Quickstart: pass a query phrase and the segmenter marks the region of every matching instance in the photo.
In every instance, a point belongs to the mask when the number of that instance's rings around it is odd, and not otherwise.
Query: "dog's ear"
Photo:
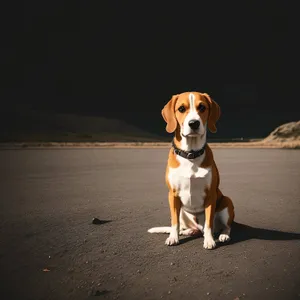
[[[175,106],[178,96],[179,95],[173,95],[171,99],[164,107],[161,112],[162,116],[167,124],[166,127],[166,131],[169,133],[171,133],[175,131],[177,126],[177,123],[175,115]]]
[[[202,94],[208,101],[210,109],[209,113],[208,122],[208,126],[209,130],[213,133],[215,133],[217,132],[216,123],[220,117],[221,113],[220,107],[208,94],[204,93],[205,94]]]

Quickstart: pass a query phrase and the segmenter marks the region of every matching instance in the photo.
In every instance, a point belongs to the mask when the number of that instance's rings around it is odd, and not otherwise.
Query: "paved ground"
[[[182,239],[180,246],[168,247],[163,244],[167,235],[152,235],[146,232],[151,226],[169,225],[169,210],[167,202],[167,190],[164,184],[164,172],[168,149],[63,149],[59,150],[22,150],[0,151],[0,277],[1,299],[73,299],[162,299],[264,299],[300,299],[300,151],[294,150],[214,149],[215,157],[221,176],[221,187],[224,193],[230,195],[235,203],[237,224],[232,231],[233,239],[231,243],[211,251],[202,249],[203,239]],[[90,224],[94,216],[108,222],[99,225]]]

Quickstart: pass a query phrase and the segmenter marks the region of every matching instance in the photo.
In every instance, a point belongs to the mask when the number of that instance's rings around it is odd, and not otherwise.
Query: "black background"
[[[251,2],[215,2],[203,5],[204,1],[185,3],[181,2],[93,1],[47,1],[29,2],[21,8],[11,6],[3,23],[2,63],[5,79],[2,83],[2,109],[25,108],[111,117],[124,120],[148,131],[163,134],[165,126],[160,114],[161,109],[173,94],[195,90],[208,93],[220,104],[222,112],[217,137],[260,137],[266,135],[277,126],[285,122],[299,120],[299,58],[297,9],[288,1],[273,1],[269,3]]]

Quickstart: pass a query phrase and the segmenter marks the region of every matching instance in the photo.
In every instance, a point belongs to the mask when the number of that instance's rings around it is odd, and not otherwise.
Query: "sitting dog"
[[[234,207],[230,198],[222,194],[219,188],[220,179],[218,170],[214,160],[212,150],[208,145],[206,139],[207,128],[214,133],[216,132],[216,123],[220,116],[220,107],[208,94],[196,92],[186,92],[173,96],[169,102],[165,105],[162,111],[162,115],[167,124],[165,130],[169,133],[174,133],[174,137],[169,154],[166,171],[166,181],[169,191],[168,195],[171,218],[171,227],[155,227],[148,230],[151,233],[169,233],[169,237],[166,239],[165,244],[171,246],[179,243],[179,235],[192,235],[203,234],[204,240],[203,247],[206,249],[212,249],[216,247],[216,243],[213,236],[214,233],[220,232],[219,239],[220,242],[225,242],[230,240],[231,225],[234,219]],[[202,215],[203,221],[202,225],[200,220]]]

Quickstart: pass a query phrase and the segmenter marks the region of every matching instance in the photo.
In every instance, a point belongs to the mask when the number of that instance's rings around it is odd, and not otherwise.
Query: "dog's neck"
[[[177,131],[174,138],[176,146],[182,150],[186,151],[190,151],[192,150],[196,151],[202,149],[206,143],[206,134],[202,135],[204,136],[190,137],[185,137],[180,134],[181,133]]]

